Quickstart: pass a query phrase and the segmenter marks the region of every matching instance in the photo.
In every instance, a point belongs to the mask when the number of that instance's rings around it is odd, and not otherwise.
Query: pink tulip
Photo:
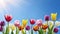
[[[37,20],[36,23],[39,27],[40,26],[42,25],[42,20]]]
[[[20,26],[20,22],[21,21],[17,20],[14,22],[14,24],[16,27]]]

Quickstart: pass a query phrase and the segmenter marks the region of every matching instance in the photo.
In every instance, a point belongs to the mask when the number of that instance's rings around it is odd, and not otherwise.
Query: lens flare
[[[3,10],[10,10],[10,7],[13,6],[17,6],[20,2],[22,0],[0,0],[0,11]]]

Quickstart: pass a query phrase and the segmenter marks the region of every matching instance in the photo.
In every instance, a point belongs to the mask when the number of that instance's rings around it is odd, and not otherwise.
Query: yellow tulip
[[[15,30],[17,28],[13,25],[10,26],[12,30]]]
[[[28,20],[23,19],[22,21],[22,25],[25,27],[27,24]]]
[[[58,13],[51,13],[51,18],[54,22],[56,20],[57,14]]]
[[[53,25],[51,21],[50,24],[50,29],[51,29]]]

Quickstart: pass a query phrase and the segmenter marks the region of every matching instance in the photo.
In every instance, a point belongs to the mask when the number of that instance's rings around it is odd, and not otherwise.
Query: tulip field
[[[57,26],[59,26],[60,23],[57,22],[57,24],[55,24],[57,18],[57,13],[51,13],[51,18],[50,17],[49,15],[46,15],[44,16],[44,19],[46,23],[43,23],[43,20],[42,19],[38,19],[39,20],[31,19],[29,21],[30,24],[31,24],[31,26],[30,25],[28,25],[28,19],[24,19],[22,20],[22,24],[20,24],[20,20],[16,20],[14,21],[14,24],[11,25],[9,23],[13,19],[13,16],[9,14],[5,14],[4,17],[7,23],[7,26],[6,27],[4,27],[5,26],[5,21],[0,21],[0,32],[2,32],[2,34],[18,34],[21,33],[21,34],[26,34],[26,31],[28,31],[29,34],[34,34],[35,31],[37,34],[56,34],[58,32],[59,28]],[[51,20],[50,19],[51,19]],[[10,31],[11,30],[11,31]]]

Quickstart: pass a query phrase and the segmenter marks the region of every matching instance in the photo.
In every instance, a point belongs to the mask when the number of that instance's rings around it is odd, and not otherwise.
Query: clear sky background
[[[4,20],[4,14],[8,13],[12,15],[13,16],[13,20],[11,21],[13,24],[14,20],[20,20],[21,21],[23,19],[28,19],[28,20],[33,18],[36,19],[42,19],[44,22],[44,16],[46,15],[50,15],[52,13],[57,13],[58,15],[57,16],[57,20],[59,20],[60,22],[60,0],[17,0],[17,2],[15,1],[14,3],[8,4],[7,8],[8,9],[4,8],[0,11],[0,20]],[[60,30],[59,32],[56,34],[59,34]],[[30,25],[29,22],[28,24]]]

